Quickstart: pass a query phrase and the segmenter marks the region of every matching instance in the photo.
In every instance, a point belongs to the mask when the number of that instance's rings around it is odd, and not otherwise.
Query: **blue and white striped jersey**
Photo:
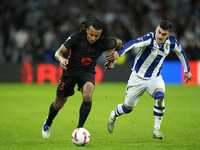
[[[134,39],[129,41],[124,45],[122,47],[118,52],[120,56],[122,55],[131,49],[138,48],[140,49],[138,53],[133,62],[132,69],[133,70],[135,70],[138,75],[143,78],[149,78],[156,77],[160,75],[163,63],[164,60],[169,53],[169,52],[173,50],[176,54],[183,65],[184,67],[184,72],[189,72],[190,70],[189,64],[184,51],[183,50],[181,46],[174,36],[169,36],[163,44],[157,44],[155,37],[155,33],[150,32],[145,35],[144,36],[137,39]]]

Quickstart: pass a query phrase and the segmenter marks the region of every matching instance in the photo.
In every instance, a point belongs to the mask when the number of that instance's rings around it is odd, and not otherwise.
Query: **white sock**
[[[122,105],[124,104],[118,104],[115,110],[115,116],[117,117],[125,113],[122,108]]]

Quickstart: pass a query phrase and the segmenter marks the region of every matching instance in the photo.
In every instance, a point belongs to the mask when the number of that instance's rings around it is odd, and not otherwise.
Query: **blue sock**
[[[120,115],[129,113],[133,110],[128,109],[123,105],[125,104],[120,104],[116,107],[115,112],[116,117],[117,116],[121,116]]]

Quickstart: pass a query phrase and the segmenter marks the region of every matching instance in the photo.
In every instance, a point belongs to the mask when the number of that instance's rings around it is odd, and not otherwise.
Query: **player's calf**
[[[154,100],[155,98],[155,103],[153,111],[154,115],[154,130],[152,134],[152,137],[155,138],[162,139],[164,137],[160,131],[160,127],[162,120],[165,110],[164,97],[164,92],[160,91],[158,91],[155,93]]]
[[[133,109],[128,109],[127,106],[126,108],[124,104],[120,104],[116,107],[115,112],[115,116],[117,116],[117,117],[123,114],[127,114],[131,112],[132,110]]]

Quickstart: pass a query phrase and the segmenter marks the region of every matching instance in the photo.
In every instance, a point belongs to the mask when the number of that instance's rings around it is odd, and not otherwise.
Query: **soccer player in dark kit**
[[[92,97],[95,86],[95,70],[96,62],[103,52],[110,49],[119,50],[122,45],[122,41],[116,38],[110,39],[107,38],[107,25],[102,21],[95,17],[91,16],[79,25],[81,29],[70,36],[69,36],[67,40],[62,44],[55,54],[55,58],[60,62],[60,66],[63,70],[62,75],[58,83],[57,91],[55,101],[51,104],[49,109],[49,113],[42,128],[42,134],[43,138],[48,138],[50,135],[50,131],[53,120],[58,113],[61,108],[63,107],[67,100],[70,96],[74,95],[74,88],[77,83],[78,87],[78,90],[81,91],[83,101],[80,107],[79,114],[79,120],[77,128],[83,126],[90,112],[92,104]],[[114,67],[114,62],[105,62],[105,69],[109,69]],[[68,59],[64,58],[62,54],[70,52]]]

